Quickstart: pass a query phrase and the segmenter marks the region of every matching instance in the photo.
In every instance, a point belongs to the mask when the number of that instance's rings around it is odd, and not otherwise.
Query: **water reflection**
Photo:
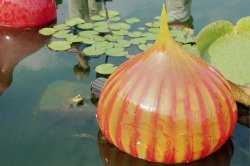
[[[42,36],[38,34],[38,30],[34,29],[21,30],[15,29],[10,29],[2,27],[0,27],[0,95],[11,85],[13,78],[13,72],[16,66],[20,61],[38,50],[42,47],[48,42],[49,38],[49,37]]]
[[[104,137],[100,131],[99,132],[97,138],[99,148],[99,152],[102,159],[104,165],[107,166],[118,166],[116,165],[123,166],[131,166],[129,165],[138,166],[167,166],[166,164],[156,163],[149,162],[147,161],[132,157],[129,155],[117,149],[116,147],[109,143],[107,141]],[[168,164],[168,166],[216,166],[230,166],[231,159],[233,155],[233,151],[234,147],[233,143],[230,138],[220,149],[213,154],[203,159],[187,164]]]
[[[69,13],[69,17],[78,17],[82,18],[86,20],[89,20],[89,16],[90,17],[94,15],[98,14],[99,11],[102,10],[102,3],[98,2],[97,2],[94,0],[70,0],[68,1]]]

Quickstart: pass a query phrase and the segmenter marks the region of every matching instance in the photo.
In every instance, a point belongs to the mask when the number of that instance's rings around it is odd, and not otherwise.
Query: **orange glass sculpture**
[[[163,7],[160,31],[157,39],[152,47],[119,66],[109,78],[102,90],[97,109],[97,119],[101,130],[109,142],[113,144],[121,150],[133,156],[155,162],[172,163],[185,163],[206,157],[221,147],[231,135],[236,124],[237,120],[237,109],[235,101],[229,85],[225,78],[214,68],[204,61],[188,52],[176,43],[171,36],[167,23],[167,18],[165,7]]]

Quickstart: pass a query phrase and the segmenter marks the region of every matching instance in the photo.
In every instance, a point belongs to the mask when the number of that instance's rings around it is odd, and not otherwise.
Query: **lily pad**
[[[63,51],[67,50],[71,48],[71,42],[65,41],[53,41],[49,43],[48,46],[50,49],[57,51]]]
[[[94,24],[92,23],[85,23],[83,24],[79,24],[78,27],[79,29],[88,30],[94,28]]]
[[[211,64],[215,67],[228,79],[237,84],[246,85],[250,83],[250,79],[249,75],[250,71],[250,58],[249,54],[250,50],[250,29],[247,24],[248,20],[246,18],[246,24],[244,22],[237,23],[235,27],[228,21],[219,21],[210,24],[203,29],[199,33],[197,37],[197,47],[200,53],[200,56]],[[241,24],[238,29],[238,24]]]
[[[100,47],[90,46],[91,47],[87,47],[83,49],[83,52],[86,56],[97,57],[103,54],[104,54],[105,50],[105,49]]]
[[[149,28],[148,31],[154,33],[158,34],[160,30],[159,28]]]
[[[129,32],[127,35],[131,37],[140,37],[142,33],[143,32],[137,31],[132,31],[134,32]]]
[[[102,26],[100,27],[104,26],[108,26],[108,23],[105,21],[97,21],[99,22],[95,22],[94,25],[95,27],[99,27]]]
[[[131,41],[125,40],[118,40],[115,44],[114,42],[114,46],[117,47],[122,47],[122,48],[131,46]]]
[[[58,30],[63,30],[70,29],[70,27],[68,25],[64,24],[57,24],[59,25],[55,25],[52,27]]]
[[[187,35],[185,34],[187,33],[181,30],[170,30],[171,35],[175,37],[183,36]]]
[[[121,20],[120,17],[112,17],[111,16],[110,21],[116,22]]]
[[[118,30],[122,29],[129,30],[131,27],[132,26],[126,23],[116,23],[111,25],[112,30]]]
[[[159,21],[155,21],[153,22],[149,22],[145,24],[147,27],[152,28],[159,28],[160,26],[160,22]]]
[[[141,31],[143,31],[147,28],[143,27],[138,27],[137,29]]]
[[[110,18],[115,17],[119,15],[119,12],[114,10],[108,10],[108,15]],[[101,10],[99,13],[100,16],[105,17],[106,17],[106,15],[105,10]]]
[[[128,30],[120,29],[122,30],[113,31],[111,32],[115,35],[122,36],[128,34]]]
[[[185,44],[181,46],[191,53],[198,56],[199,54],[198,50],[197,49],[196,45],[186,44]]]
[[[58,31],[57,29],[53,28],[43,28],[39,30],[39,33],[46,36],[49,36],[53,34]]]
[[[107,39],[109,41],[114,42],[118,40],[122,40],[124,37],[123,36],[113,35],[105,35],[105,39]]]
[[[153,44],[149,43],[150,44],[142,44],[138,45],[138,48],[143,51],[144,51],[150,48],[150,46],[151,48]]]
[[[108,75],[113,73],[117,67],[118,66],[116,66],[113,64],[112,64],[106,63],[108,64],[103,64],[96,66],[95,71],[100,74]]]
[[[95,26],[94,31],[101,33],[109,33],[109,31],[108,27],[103,27],[99,26],[101,27],[96,27]]]
[[[136,18],[128,18],[124,21],[127,21],[125,22],[131,24],[140,22],[140,19]]]
[[[106,18],[99,15],[95,15],[93,16],[92,16],[89,18],[93,21],[101,21],[106,19]]]
[[[112,42],[104,41],[100,42],[97,42],[92,45],[93,46],[97,48],[97,49],[101,47],[102,48],[106,50],[112,48],[114,45]]]
[[[94,35],[98,35],[99,33],[98,32],[89,30],[90,31],[83,31],[79,33],[80,36],[85,37],[90,37]]]
[[[112,48],[105,51],[105,53],[109,56],[115,57],[119,57],[128,55],[128,52],[123,49],[125,48],[116,47],[114,48]]]
[[[71,18],[66,20],[65,19],[65,24],[69,26],[74,26],[78,24],[82,24],[86,22],[81,18]]]
[[[62,31],[58,31],[52,35],[53,37],[62,39],[65,38],[66,38],[73,35],[72,32],[71,34],[69,30],[60,30]]]
[[[130,40],[132,44],[138,45],[139,44],[145,44],[147,42],[146,38],[134,38]]]
[[[70,36],[66,38],[66,41],[72,42],[73,43],[82,42],[83,38],[77,35],[72,35],[74,36]]]
[[[133,55],[129,54],[125,56],[126,58],[130,59],[136,56],[137,55]]]

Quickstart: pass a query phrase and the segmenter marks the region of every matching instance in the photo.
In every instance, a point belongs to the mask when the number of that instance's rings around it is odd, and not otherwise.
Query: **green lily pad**
[[[112,17],[108,20],[115,22],[117,22],[121,20],[120,17]]]
[[[140,22],[140,19],[136,18],[128,18],[124,21],[127,21],[125,22],[131,24]]]
[[[58,31],[52,35],[53,37],[62,39],[72,36],[73,34],[69,32],[71,31],[68,30],[60,30],[62,31]]]
[[[97,42],[92,45],[93,46],[97,48],[100,48],[101,47],[106,50],[112,48],[114,45],[112,42],[104,41],[100,42]]]
[[[180,43],[187,43],[186,38],[183,36],[179,36],[174,38],[175,40],[176,41]]]
[[[187,33],[181,30],[170,30],[171,35],[175,37],[181,36],[185,36],[186,34]]]
[[[105,21],[97,21],[99,22],[95,22],[94,25],[96,27],[101,27],[99,26],[103,27],[103,26],[107,27],[108,25],[109,24]]]
[[[112,31],[112,32],[114,35],[123,36],[127,34],[128,34],[128,30],[120,29],[122,30]]]
[[[103,27],[99,26],[101,27],[96,27],[95,26],[94,31],[101,33],[109,33],[109,28],[107,27]]]
[[[49,36],[53,34],[58,31],[57,29],[53,28],[43,28],[39,30],[39,33],[46,36]]]
[[[144,51],[150,48],[150,46],[151,48],[153,44],[149,43],[150,44],[142,44],[138,45],[138,48],[143,51]]]
[[[74,43],[81,42],[82,42],[83,38],[77,35],[72,35],[74,36],[70,36],[66,38],[66,41]]]
[[[118,40],[115,44],[114,42],[114,46],[117,47],[122,47],[123,48],[131,46],[131,41],[125,40]]]
[[[199,54],[198,50],[197,49],[196,45],[186,44],[185,44],[181,46],[191,53],[198,56]]]
[[[124,48],[115,47],[110,49],[109,49],[104,52],[109,56],[115,57],[119,57],[128,55],[128,52],[124,50]]]
[[[101,21],[106,19],[106,18],[99,15],[95,15],[93,16],[92,16],[89,18],[93,21]]]
[[[137,31],[132,31],[134,32],[129,32],[127,35],[131,37],[140,37],[142,33],[143,32]]]
[[[65,19],[65,24],[69,26],[74,26],[78,24],[82,24],[86,22],[81,18],[71,18],[66,20]]]
[[[106,50],[100,47],[90,46],[91,47],[87,47],[83,49],[83,53],[87,56],[93,57],[97,57],[103,54],[104,54],[105,51]]]
[[[83,31],[79,33],[80,36],[85,37],[90,37],[94,35],[98,35],[99,33],[98,32],[89,30],[90,31]]]
[[[250,79],[249,75],[250,71],[250,58],[249,54],[250,50],[250,28],[248,28],[248,21],[246,18],[246,23],[244,23],[244,20],[234,27],[230,22],[226,21],[219,21],[210,24],[203,29],[199,33],[197,37],[197,47],[200,53],[200,56],[211,64],[215,67],[228,79],[235,83],[243,85],[247,85],[250,83]]]
[[[154,33],[158,34],[160,30],[159,28],[149,28],[148,31]]]
[[[95,67],[95,71],[100,74],[108,75],[113,73],[117,67],[118,66],[113,65],[115,64],[110,64],[109,63],[105,64],[102,64]]]
[[[112,30],[118,30],[122,29],[129,30],[131,27],[131,25],[124,23],[116,23],[111,25]]]
[[[159,21],[155,21],[153,22],[149,22],[145,24],[147,27],[152,28],[159,28],[160,26],[160,22]]]
[[[92,23],[85,23],[83,24],[79,24],[78,27],[79,29],[88,30],[94,28],[94,24]]]
[[[160,20],[160,16],[155,16],[154,19],[159,20]]]
[[[244,17],[237,21],[236,25],[237,29],[237,32],[249,32],[250,30],[250,16],[246,16],[248,17]]]
[[[115,17],[119,15],[119,12],[114,10],[108,10],[108,15],[110,18]],[[105,10],[101,10],[99,13],[100,16],[105,17],[106,17],[106,15]]]
[[[63,51],[67,50],[71,48],[71,42],[65,41],[53,41],[49,43],[48,46],[50,49],[57,51]]]
[[[143,31],[147,28],[144,27],[138,27],[137,30]]]
[[[136,56],[137,55],[133,55],[129,54],[125,56],[126,58],[130,59]]]
[[[95,42],[93,38],[94,37],[85,37],[87,38],[83,38],[82,41],[83,43],[88,44],[94,44]]]
[[[130,40],[132,44],[138,45],[141,44],[145,44],[147,42],[146,38],[134,38]]]
[[[121,36],[113,35],[108,34],[110,35],[105,35],[105,39],[107,39],[109,41],[114,42],[118,40],[121,40],[125,37]]]
[[[68,25],[64,24],[57,24],[59,25],[55,25],[52,27],[58,30],[63,30],[70,29],[70,27]]]

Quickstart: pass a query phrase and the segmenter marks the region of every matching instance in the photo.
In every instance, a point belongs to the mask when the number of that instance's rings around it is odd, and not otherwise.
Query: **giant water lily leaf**
[[[87,47],[83,49],[83,53],[87,56],[94,57],[100,56],[100,55],[104,54],[105,50],[105,49],[101,47],[89,46],[91,47]]]
[[[115,17],[119,15],[119,12],[114,10],[108,10],[107,13],[108,11],[108,15],[110,18]],[[106,17],[106,15],[105,10],[101,10],[99,13],[100,16],[105,17]]]
[[[79,94],[84,97],[84,103],[82,107],[76,107],[72,109],[80,111],[81,110],[94,110],[90,100],[89,99],[90,93],[90,89],[88,84],[77,83],[68,81],[57,81],[52,83],[51,83],[44,92],[42,96],[41,100],[39,104],[39,109],[42,111],[67,111],[72,110],[71,106],[71,102],[72,98],[73,97]]]
[[[82,24],[86,22],[81,18],[71,18],[66,20],[65,19],[65,24],[69,26],[74,26],[78,24]]]
[[[44,29],[40,29],[39,32],[41,34],[47,36],[51,35],[58,31],[57,29],[53,28],[42,28]]]
[[[63,51],[67,50],[71,48],[71,42],[65,41],[53,41],[49,43],[48,46],[50,49],[57,51]]]
[[[211,64],[215,67],[228,79],[238,84],[246,85],[250,85],[250,53],[249,55],[250,49],[250,36],[249,19],[243,18],[237,23],[235,27],[229,22],[225,21],[218,21],[207,26],[198,34],[197,39],[197,47],[200,53],[200,56]]]
[[[102,65],[98,65],[95,69],[96,72],[100,74],[109,75],[107,74],[112,74],[117,67],[118,66],[116,66],[113,64],[100,64]]]

